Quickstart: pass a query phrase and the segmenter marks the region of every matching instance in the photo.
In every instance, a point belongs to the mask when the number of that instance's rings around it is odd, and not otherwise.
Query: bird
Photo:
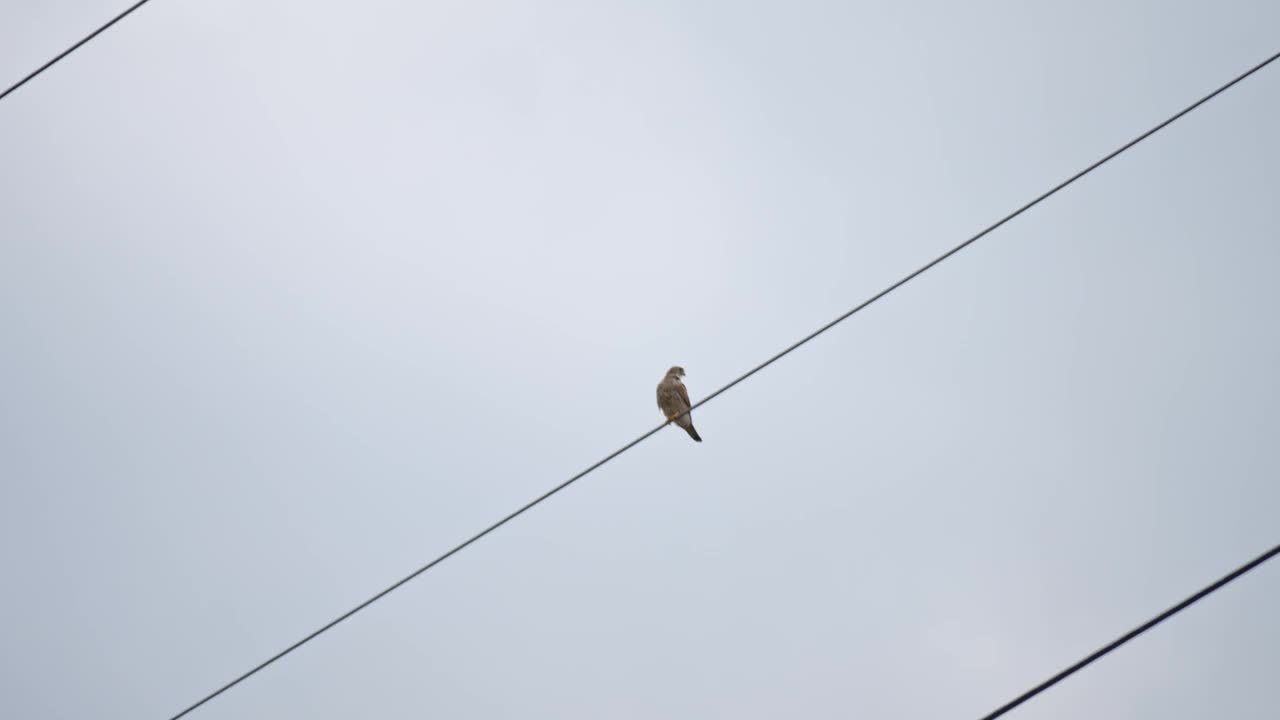
[[[672,366],[657,387],[657,403],[669,422],[673,422],[678,426],[685,430],[694,441],[702,442],[702,439],[694,428],[689,411],[691,407],[688,392],[681,379],[686,374],[684,369],[679,366]]]

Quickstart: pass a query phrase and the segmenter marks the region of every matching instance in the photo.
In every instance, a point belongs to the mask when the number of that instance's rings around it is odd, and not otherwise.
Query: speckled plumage
[[[686,374],[682,367],[674,366],[668,370],[664,378],[657,386],[657,404],[669,421],[674,423],[686,431],[692,439],[698,442],[703,441],[693,426],[690,413],[685,412],[691,407],[688,393],[686,388],[680,379]]]

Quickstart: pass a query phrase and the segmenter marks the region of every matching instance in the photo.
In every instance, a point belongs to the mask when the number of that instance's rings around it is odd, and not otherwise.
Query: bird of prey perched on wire
[[[689,410],[691,406],[687,390],[680,378],[685,375],[684,368],[677,366],[673,366],[667,372],[664,378],[657,386],[657,403],[669,422],[673,422],[686,431],[693,440],[701,443],[702,439],[694,428]]]

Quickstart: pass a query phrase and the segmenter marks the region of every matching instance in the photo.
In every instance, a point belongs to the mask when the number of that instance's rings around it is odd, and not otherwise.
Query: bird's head
[[[685,371],[682,367],[678,366],[672,366],[667,372],[668,377],[680,378],[685,376]]]

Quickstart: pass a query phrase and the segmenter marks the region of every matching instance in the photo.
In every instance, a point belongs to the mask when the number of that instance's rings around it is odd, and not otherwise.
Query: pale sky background
[[[668,365],[683,364],[696,399],[1280,48],[1280,2],[316,2],[156,0],[0,104],[0,718],[165,718],[660,421],[652,390]],[[1280,66],[1266,70],[1009,226],[694,414],[704,444],[671,428],[193,714],[202,720],[257,718],[976,718],[1280,540],[1280,332]],[[1280,565],[1268,565],[1014,712],[1020,720],[1111,718],[1274,720],[1280,701]],[[0,85],[8,85],[123,8],[125,0],[0,2]]]

